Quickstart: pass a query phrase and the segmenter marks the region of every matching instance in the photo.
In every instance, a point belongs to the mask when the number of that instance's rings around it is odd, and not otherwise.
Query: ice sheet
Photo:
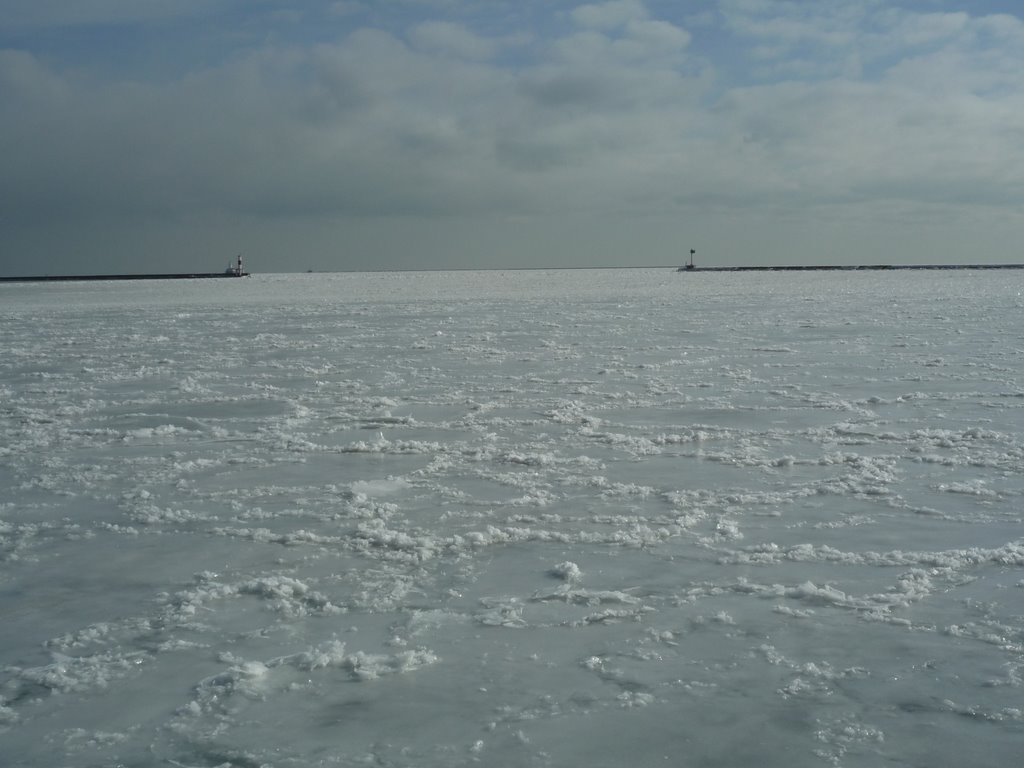
[[[0,734],[5,765],[349,766],[516,766],[727,765],[734,766],[1017,765],[1024,739],[1021,679],[1024,662],[1024,299],[1015,272],[678,274],[665,269],[255,276],[238,281],[0,285]]]

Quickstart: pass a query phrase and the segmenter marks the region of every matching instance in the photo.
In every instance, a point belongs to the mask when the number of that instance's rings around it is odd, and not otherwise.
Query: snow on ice
[[[520,766],[723,765],[736,766],[1017,765],[1024,748],[1024,527],[1024,301],[1016,272],[680,274],[667,270],[268,275],[237,281],[4,285],[0,287],[0,746],[8,766]]]

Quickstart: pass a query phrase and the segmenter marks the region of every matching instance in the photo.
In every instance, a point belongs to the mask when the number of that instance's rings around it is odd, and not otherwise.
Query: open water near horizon
[[[265,275],[239,280],[1,285],[0,296],[0,761],[5,766],[561,766],[1017,766],[1024,751],[1024,275],[1013,271],[695,274],[640,269]]]

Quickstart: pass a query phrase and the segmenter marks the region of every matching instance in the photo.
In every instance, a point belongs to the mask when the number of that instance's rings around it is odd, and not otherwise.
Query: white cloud
[[[970,22],[970,17],[965,12],[911,14],[894,10],[880,15],[879,22],[885,25],[885,36],[900,46],[927,46],[939,44],[950,40],[965,31]]]
[[[674,53],[683,50],[690,42],[691,36],[686,30],[664,21],[633,21],[626,26],[626,36],[628,40],[643,48],[650,55],[655,56],[665,53]]]
[[[495,41],[478,36],[462,25],[448,22],[435,22],[420,23],[410,33],[410,39],[417,48],[424,51],[474,60],[485,60],[493,57],[497,49]]]
[[[352,15],[364,10],[363,4],[352,0],[336,0],[329,5],[328,10],[329,14],[334,16],[341,17]]]
[[[727,210],[738,216],[845,216],[887,203],[904,216],[919,211],[1017,211],[1024,178],[1021,144],[1024,121],[1024,27],[1018,18],[884,12],[874,3],[798,4],[728,0],[729,29],[765,48],[771,79],[735,74],[735,61],[696,60],[690,32],[630,2],[578,7],[571,30],[517,49],[518,62],[494,57],[506,40],[480,36],[467,22],[433,21],[412,26],[407,42],[384,29],[358,29],[331,43],[265,46],[233,55],[227,63],[164,82],[114,82],[61,69],[24,52],[0,52],[0,130],[19,151],[0,156],[0,205],[8,218],[89,216],[176,218],[241,214],[271,220],[396,220],[405,217],[533,216],[553,221],[585,214],[607,223],[633,217]],[[772,8],[781,10],[773,25],[755,23]],[[812,49],[829,46],[827,58]]]
[[[554,41],[550,49],[556,58],[569,66],[589,68],[596,71],[622,67],[631,68],[648,66],[655,68],[674,67],[680,63],[679,55],[690,44],[691,36],[685,29],[664,21],[645,20],[628,22],[619,30],[612,33],[604,33],[590,29],[573,33]]]
[[[582,5],[572,10],[572,18],[580,27],[610,31],[623,26],[630,22],[648,19],[648,13],[643,3],[639,0],[612,0],[604,3]]]
[[[847,45],[856,38],[857,28],[868,12],[871,0],[852,0],[848,2],[817,3],[752,0],[720,0],[719,5],[722,16],[727,26],[738,34],[762,40],[771,40],[777,45],[790,47],[803,43],[819,45]]]
[[[1024,21],[1020,18],[1006,14],[994,14],[978,18],[972,22],[980,37],[991,37],[993,41],[999,44],[1008,45],[1012,44],[1024,46]]]

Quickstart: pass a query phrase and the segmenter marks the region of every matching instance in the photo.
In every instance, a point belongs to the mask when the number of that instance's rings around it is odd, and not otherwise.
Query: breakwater
[[[755,271],[759,272],[768,271],[861,271],[872,270],[876,271],[891,270],[980,270],[1003,269],[1024,269],[1024,263],[1013,263],[1011,264],[938,264],[916,265],[890,265],[886,264],[868,265],[797,265],[775,266],[719,266],[707,267],[687,266],[679,267],[678,272],[742,272]]]
[[[13,277],[0,277],[0,282],[57,282],[80,281],[121,281],[144,280],[195,279],[234,278],[250,276],[248,272],[236,272],[232,270],[226,272],[202,273],[131,274],[70,275],[17,276]]]

